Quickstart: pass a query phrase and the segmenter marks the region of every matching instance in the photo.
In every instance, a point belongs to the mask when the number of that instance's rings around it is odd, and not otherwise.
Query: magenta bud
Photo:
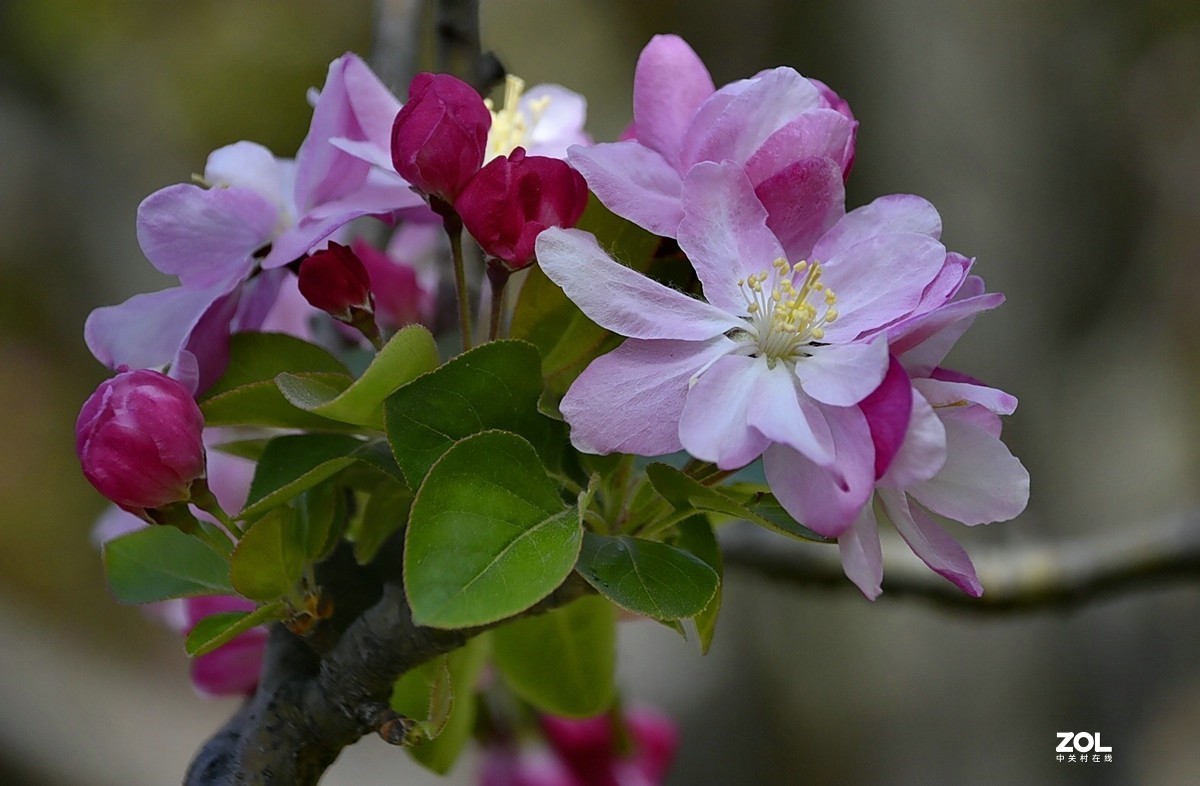
[[[205,476],[206,456],[202,439],[203,417],[190,392],[179,382],[155,371],[141,369],[123,372],[101,384],[83,405],[76,424],[76,447],[84,475],[101,494],[127,511],[145,517],[147,511],[189,499],[192,482]]]
[[[498,260],[509,270],[522,269],[534,261],[535,240],[542,231],[550,226],[571,228],[578,222],[587,204],[588,190],[584,178],[564,161],[540,156],[527,156],[523,148],[518,147],[508,156],[497,157],[483,167],[462,192],[454,206],[466,228],[490,257]]]
[[[328,313],[340,322],[351,323],[363,313],[370,314],[375,310],[371,287],[371,280],[363,263],[349,247],[330,242],[327,249],[315,252],[303,260],[299,268],[298,284],[301,294],[312,306]]]
[[[422,194],[452,204],[483,163],[492,118],[480,95],[466,83],[450,75],[422,73],[414,77],[409,88],[409,98],[395,118],[392,130],[392,160],[396,171]]]
[[[631,750],[621,752],[614,729],[612,716],[604,715],[581,719],[570,719],[552,716],[541,716],[540,723],[543,733],[551,748],[585,784],[634,782],[659,785],[665,778],[678,744],[678,733],[671,719],[652,711],[637,709],[624,714],[622,720],[628,733]]]

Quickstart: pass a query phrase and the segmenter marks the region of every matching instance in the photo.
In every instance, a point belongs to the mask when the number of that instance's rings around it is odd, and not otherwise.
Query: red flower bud
[[[84,475],[101,494],[127,511],[144,516],[146,511],[189,499],[191,483],[205,475],[205,450],[201,436],[204,425],[203,416],[188,390],[179,382],[155,371],[142,369],[123,372],[101,384],[83,406],[76,424],[76,447]]]
[[[510,271],[527,267],[534,260],[534,243],[539,233],[551,226],[570,228],[577,223],[587,205],[588,191],[584,178],[562,160],[538,156],[526,156],[524,149],[518,147],[508,156],[494,159],[481,169],[462,192],[455,206],[467,229],[488,255],[501,261]]]
[[[371,289],[371,280],[363,263],[349,247],[331,241],[327,249],[315,252],[301,262],[298,275],[298,286],[303,297],[314,307],[326,312],[339,321],[350,323],[362,313],[371,314],[375,310]]]
[[[409,88],[409,99],[396,116],[392,130],[392,160],[396,171],[421,193],[452,204],[483,163],[488,133],[492,120],[491,115],[478,93],[464,82],[450,75],[422,73],[414,77]]]

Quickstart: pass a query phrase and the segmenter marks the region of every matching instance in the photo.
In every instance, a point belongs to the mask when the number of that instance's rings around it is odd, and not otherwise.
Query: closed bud
[[[571,228],[578,222],[587,204],[588,190],[584,178],[564,161],[540,156],[527,156],[523,148],[518,147],[510,155],[496,158],[483,167],[462,192],[455,206],[466,228],[490,257],[501,262],[508,270],[522,269],[534,261],[534,247],[537,236],[549,226]]]
[[[483,163],[492,117],[478,93],[463,81],[446,74],[421,73],[414,77],[409,87],[409,99],[400,110],[393,123],[391,145],[393,165],[398,173],[421,193],[430,198],[435,208],[452,204]]]
[[[205,449],[202,441],[203,417],[190,392],[179,382],[155,371],[141,369],[123,372],[101,384],[85,403],[76,422],[76,447],[84,475],[101,494],[127,511],[146,518],[147,511],[189,499],[191,483],[205,476]]]
[[[362,313],[371,314],[375,310],[371,289],[371,280],[363,263],[349,247],[330,242],[327,249],[315,252],[303,260],[299,268],[298,283],[300,292],[312,306],[326,312],[338,320],[350,324]]]

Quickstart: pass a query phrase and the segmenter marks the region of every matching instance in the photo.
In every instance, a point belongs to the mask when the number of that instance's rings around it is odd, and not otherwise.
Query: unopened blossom
[[[375,303],[375,315],[381,327],[393,330],[411,324],[427,324],[431,322],[436,304],[436,278],[425,276],[414,266],[403,259],[375,248],[362,239],[355,239],[351,244],[351,248],[364,265],[369,276]],[[438,237],[444,237],[439,228]]]
[[[984,293],[981,279],[971,276],[946,304],[889,330],[892,358],[888,376],[878,390],[860,405],[869,422],[876,451],[875,504],[865,504],[852,526],[838,538],[844,572],[870,600],[880,595],[883,570],[878,514],[891,523],[915,554],[931,569],[971,596],[979,597],[983,590],[967,552],[935,522],[929,511],[969,526],[1012,519],[1024,510],[1029,496],[1029,474],[1000,439],[1000,416],[1013,413],[1017,399],[967,376],[939,366],[952,346],[979,314],[1002,303],[1003,295]]]
[[[639,56],[634,83],[633,125],[624,141],[570,149],[569,162],[583,174],[594,194],[613,212],[657,234],[676,238],[684,213],[683,187],[689,170],[699,163],[731,161],[744,167],[755,192],[767,211],[767,223],[791,260],[809,256],[814,241],[840,217],[844,210],[844,177],[853,158],[856,124],[845,103],[823,84],[811,82],[791,68],[779,67],[716,89],[707,69],[693,50],[680,37],[660,34],[652,39]]]
[[[227,643],[206,654],[193,658],[190,665],[190,673],[193,686],[200,694],[210,696],[239,696],[253,693],[258,683],[268,636],[267,628],[259,626],[245,631]],[[180,632],[186,634],[205,618],[214,614],[233,612],[253,612],[257,607],[254,602],[235,596],[203,596],[183,599],[186,629]]]
[[[542,231],[551,226],[569,228],[577,223],[587,205],[588,191],[583,178],[564,161],[543,156],[527,156],[523,148],[518,147],[511,154],[495,158],[481,169],[464,190],[454,205],[467,229],[488,256],[510,270],[523,269],[534,260],[534,241]]]
[[[657,786],[665,780],[678,745],[679,735],[674,723],[666,716],[646,708],[637,708],[624,713],[622,718],[630,750],[620,750],[611,716],[605,715],[579,719],[544,716],[540,719],[541,728],[551,747],[576,777],[579,786]]]
[[[391,146],[392,161],[396,171],[420,193],[434,201],[430,204],[452,205],[459,194],[483,164],[488,134],[492,119],[482,99],[472,87],[456,77],[446,74],[419,73],[410,83],[408,100],[396,115],[392,129]]]
[[[945,247],[927,232],[916,231],[902,209],[852,211],[813,244],[820,252],[809,259],[790,259],[778,236],[768,228],[767,215],[744,168],[733,162],[694,165],[686,177],[678,239],[703,285],[704,300],[695,299],[657,283],[611,260],[590,235],[574,230],[547,229],[536,246],[540,266],[594,322],[628,339],[619,348],[595,360],[576,380],[560,404],[575,446],[583,452],[658,455],[684,450],[723,469],[736,469],[763,455],[768,482],[786,511],[818,532],[836,537],[850,525],[874,487],[874,455],[868,424],[857,404],[878,388],[889,366],[888,343],[881,329],[913,315],[948,263]],[[809,464],[828,469],[828,473],[805,472]]]
[[[302,261],[298,274],[298,283],[300,291],[310,305],[327,313],[342,322],[352,323],[358,314],[374,314],[374,299],[371,287],[371,280],[363,263],[351,248],[331,241],[327,248],[314,252]]]
[[[127,511],[144,517],[147,511],[189,499],[192,482],[204,477],[206,452],[202,439],[203,417],[188,390],[178,382],[155,371],[133,370],[123,372],[101,384],[83,405],[76,424],[76,449],[85,477],[105,497]]]

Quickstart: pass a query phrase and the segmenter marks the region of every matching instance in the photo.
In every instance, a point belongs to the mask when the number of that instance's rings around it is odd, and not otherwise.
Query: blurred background
[[[1006,439],[1034,476],[1030,511],[1019,521],[961,534],[969,549],[1042,542],[1144,526],[1200,503],[1200,231],[1200,5],[1191,0],[997,0],[979,4],[944,0],[483,0],[485,45],[528,82],[557,81],[589,97],[589,129],[598,140],[613,139],[628,121],[636,55],[653,32],[680,32],[705,59],[718,85],[782,63],[827,82],[848,99],[862,124],[848,206],[891,192],[920,193],[941,209],[947,246],[979,259],[976,269],[1009,303],[981,320],[952,356],[955,365],[1019,395]],[[306,87],[321,85],[329,61],[348,49],[367,54],[373,37],[370,1],[256,0],[2,0],[0,9],[0,435],[0,784],[154,785],[178,782],[194,750],[237,706],[192,695],[181,640],[107,596],[89,530],[104,503],[81,479],[71,446],[77,408],[106,373],[87,353],[80,335],[87,311],[168,284],[143,259],[135,240],[134,211],[145,194],[201,171],[208,151],[241,138],[262,142],[282,156],[293,153],[307,129]],[[1001,616],[950,612],[885,596],[870,605],[850,587],[804,594],[731,573],[714,647],[705,659],[661,626],[633,622],[622,631],[621,681],[631,695],[668,709],[682,725],[683,741],[672,784],[1200,783],[1200,583],[1104,601],[1077,611]],[[427,776],[377,739],[347,749],[326,784],[471,783],[474,761],[466,758],[446,782]],[[1056,731],[1098,731],[1115,756],[1112,765],[1055,762]]]

